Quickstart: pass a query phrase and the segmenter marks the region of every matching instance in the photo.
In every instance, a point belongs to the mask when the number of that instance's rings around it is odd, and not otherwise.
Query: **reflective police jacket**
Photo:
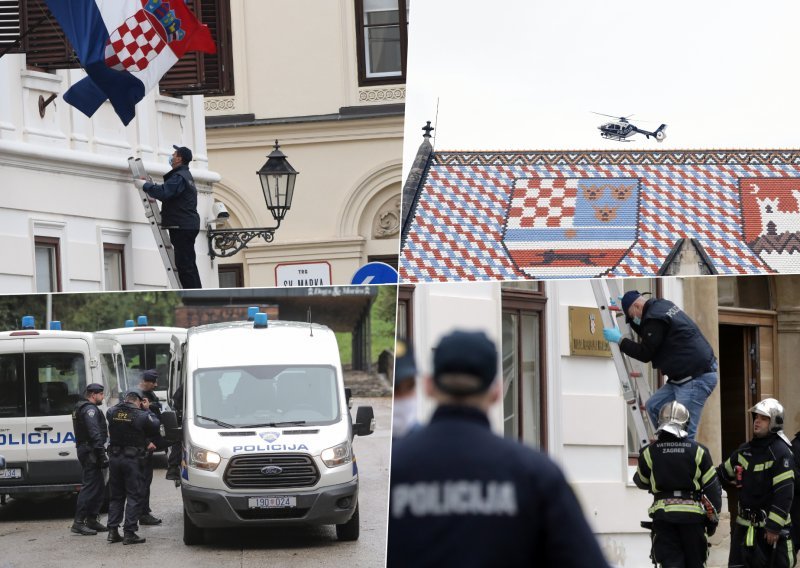
[[[671,301],[663,299],[650,299],[644,304],[641,324],[637,325],[628,318],[631,327],[640,337],[640,343],[623,337],[619,344],[621,352],[643,362],[648,362],[668,376],[670,382],[682,382],[710,371],[714,369],[716,360],[711,346],[695,323]]]
[[[72,414],[73,428],[75,435],[75,439],[76,447],[85,444],[94,449],[104,449],[108,436],[108,432],[107,423],[102,411],[96,405],[85,399],[83,399],[76,403]]]
[[[642,448],[638,460],[638,467],[633,479],[634,483],[641,489],[647,490],[654,495],[654,501],[648,512],[654,520],[663,520],[676,523],[706,522],[706,512],[700,502],[701,493],[706,496],[718,512],[721,506],[721,486],[710,453],[705,446],[687,438],[679,438],[663,430],[656,441]]]
[[[165,174],[163,184],[156,184],[152,182],[145,183],[143,189],[149,195],[162,201],[161,215],[163,228],[173,227],[183,229],[199,229],[200,223],[197,207],[197,190],[192,176],[187,165],[182,164]]]
[[[794,492],[794,464],[791,448],[774,433],[762,438],[755,438],[739,447],[719,468],[719,472],[724,481],[737,484],[736,465],[741,466],[741,488],[739,492],[739,513],[736,520],[737,524],[748,526],[764,526],[772,532],[777,533],[789,522],[789,514]]]
[[[608,566],[573,493],[557,466],[543,454],[514,441],[501,438],[492,433],[486,415],[477,409],[455,406],[442,406],[437,409],[428,425],[393,443],[387,566],[550,566],[583,568]]]
[[[110,437],[109,446],[112,450],[119,448],[132,447],[144,451],[148,443],[148,439],[156,436],[159,432],[160,423],[153,413],[141,409],[131,403],[122,402],[108,410],[109,435]]]

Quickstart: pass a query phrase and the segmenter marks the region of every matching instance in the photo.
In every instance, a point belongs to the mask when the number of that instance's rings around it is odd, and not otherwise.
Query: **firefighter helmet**
[[[770,420],[769,426],[770,432],[776,433],[783,430],[784,416],[784,408],[775,398],[766,398],[758,403],[748,411],[752,414],[758,414],[769,418]]]
[[[688,409],[682,404],[676,401],[672,401],[660,407],[659,416],[659,424],[657,432],[665,431],[670,433],[677,437],[682,438],[687,437],[687,427],[690,417]]]

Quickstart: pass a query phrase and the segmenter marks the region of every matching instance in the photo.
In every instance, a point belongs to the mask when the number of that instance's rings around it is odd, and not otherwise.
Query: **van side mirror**
[[[183,436],[182,429],[179,424],[176,413],[173,411],[165,411],[161,413],[161,421],[163,428],[164,426],[165,433],[164,437],[171,442],[177,442],[182,441]]]
[[[1,455],[0,456],[0,469],[5,469],[6,467],[6,462],[5,458]]]
[[[359,406],[356,415],[356,420],[353,426],[354,435],[359,436],[364,436],[372,434],[375,429],[375,425],[374,412],[372,406]]]
[[[345,396],[348,409],[352,408],[352,389],[348,387],[344,389],[345,391]]]

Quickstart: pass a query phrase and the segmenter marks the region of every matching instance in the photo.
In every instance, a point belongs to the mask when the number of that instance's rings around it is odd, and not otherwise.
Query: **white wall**
[[[106,102],[91,120],[64,102],[60,95],[84,75],[83,70],[62,70],[52,73],[26,70],[24,54],[6,54],[0,61],[0,198],[0,293],[34,292],[34,236],[57,236],[60,240],[62,291],[92,291],[104,289],[102,241],[125,245],[127,289],[168,288],[168,282],[156,245],[128,169],[127,158],[132,155],[142,157],[146,167],[156,180],[168,170],[167,159],[174,143],[191,147],[196,158],[190,165],[199,190],[198,207],[202,225],[211,215],[211,184],[220,177],[208,170],[202,97],[172,99],[151,92],[136,108],[136,117],[126,128]],[[217,285],[216,271],[207,260],[207,244],[202,231],[196,242],[198,268],[204,285]],[[38,99],[58,95],[40,117]]]

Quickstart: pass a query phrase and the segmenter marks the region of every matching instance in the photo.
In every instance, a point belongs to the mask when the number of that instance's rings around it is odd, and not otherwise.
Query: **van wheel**
[[[357,504],[354,512],[350,520],[345,523],[336,525],[336,529],[337,539],[340,541],[353,541],[358,540],[360,531],[359,516],[359,508]]]
[[[185,545],[190,546],[203,544],[204,540],[204,530],[193,523],[188,515],[184,507],[183,514],[183,540]]]

